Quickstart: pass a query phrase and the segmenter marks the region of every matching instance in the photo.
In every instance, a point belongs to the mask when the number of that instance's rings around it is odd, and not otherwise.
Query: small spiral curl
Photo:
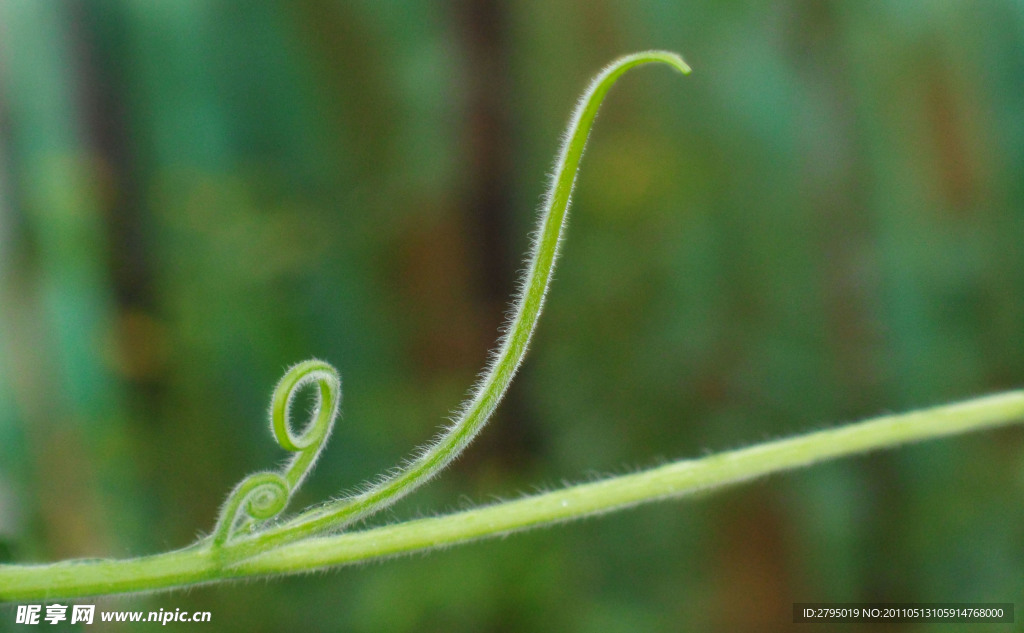
[[[214,534],[213,541],[215,545],[222,545],[234,534],[239,531],[240,525],[251,520],[266,520],[274,517],[286,507],[290,494],[287,482],[278,472],[260,472],[248,476],[239,483],[229,496],[221,512],[221,518]],[[244,508],[244,513],[239,511]]]
[[[294,365],[285,374],[273,392],[270,413],[271,429],[278,443],[295,455],[280,472],[257,472],[243,479],[230,494],[223,506],[213,536],[214,547],[223,546],[233,536],[251,529],[255,523],[272,519],[285,509],[291,497],[311,469],[329,437],[339,410],[341,398],[341,381],[338,372],[328,363],[314,359]],[[316,384],[316,402],[310,421],[302,431],[296,435],[290,426],[290,411],[297,392],[309,384]]]
[[[289,495],[288,487],[282,478],[277,473],[267,473],[265,477],[261,476],[245,497],[245,508],[247,513],[254,518],[263,520],[272,518],[282,511],[287,503]],[[255,477],[249,477],[244,481],[249,482]]]

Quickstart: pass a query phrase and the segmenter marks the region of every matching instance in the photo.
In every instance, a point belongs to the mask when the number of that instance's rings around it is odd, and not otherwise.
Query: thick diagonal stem
[[[316,537],[286,545],[227,567],[206,545],[140,559],[87,561],[35,566],[0,565],[0,600],[26,600],[156,590],[233,578],[304,572],[412,552],[428,550],[590,516],[660,499],[685,496],[816,463],[908,443],[997,427],[1024,420],[1024,391],[1015,391],[914,412],[887,416],[691,460],[678,461],[652,469],[463,512],[327,537]]]

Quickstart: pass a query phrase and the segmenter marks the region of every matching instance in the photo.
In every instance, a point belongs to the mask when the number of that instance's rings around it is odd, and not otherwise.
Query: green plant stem
[[[333,536],[311,538],[280,547],[226,567],[208,543],[161,555],[127,560],[88,560],[36,566],[0,565],[0,600],[46,599],[153,590],[226,579],[308,571],[419,551],[425,551],[520,530],[567,521],[652,501],[713,489],[823,461],[903,444],[1006,425],[1024,419],[1024,391],[1019,390],[909,413],[892,415],[690,460],[678,461],[647,470],[435,518],[417,520]]]

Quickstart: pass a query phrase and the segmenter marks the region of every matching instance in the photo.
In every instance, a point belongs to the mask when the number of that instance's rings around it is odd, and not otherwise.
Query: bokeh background
[[[695,69],[689,78],[652,66],[627,75],[606,101],[583,164],[563,256],[532,351],[509,396],[481,438],[439,479],[372,523],[429,514],[857,419],[1012,388],[1024,379],[1024,5],[1016,1],[796,0],[760,4],[702,0],[245,2],[241,0],[1,0],[0,31],[0,560],[14,562],[151,553],[185,545],[212,526],[219,504],[236,480],[283,459],[264,422],[270,389],[288,364],[314,356],[333,362],[345,376],[344,419],[295,508],[322,500],[392,466],[433,435],[482,367],[509,301],[560,132],[589,77],[619,54],[655,47],[680,51]],[[717,493],[441,552],[319,574],[98,601],[102,608],[209,610],[223,631],[505,631],[788,630],[793,601],[1014,601],[1024,595],[1024,431],[1012,428],[833,463]]]

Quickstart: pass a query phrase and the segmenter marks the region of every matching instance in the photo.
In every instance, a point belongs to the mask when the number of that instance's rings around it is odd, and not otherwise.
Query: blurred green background
[[[582,167],[564,253],[533,348],[508,398],[482,436],[444,476],[371,523],[425,515],[874,415],[1012,388],[1024,377],[1024,5],[1014,1],[796,0],[768,3],[689,1],[487,2],[162,0],[1,0],[0,28],[0,560],[15,562],[151,553],[185,545],[213,525],[218,506],[236,480],[283,459],[264,421],[270,390],[287,365],[315,355],[337,365],[345,380],[344,419],[294,509],[338,494],[392,466],[433,435],[482,367],[509,300],[558,139],[575,100],[593,74],[619,54],[650,48],[678,50],[695,69],[688,79],[654,66],[627,75],[606,101]],[[830,464],[717,493],[455,549],[304,577],[222,585],[156,596],[93,600],[104,608],[209,610],[221,631],[505,631],[788,630],[793,601],[1014,601],[1024,595],[1024,431],[1013,428]]]

